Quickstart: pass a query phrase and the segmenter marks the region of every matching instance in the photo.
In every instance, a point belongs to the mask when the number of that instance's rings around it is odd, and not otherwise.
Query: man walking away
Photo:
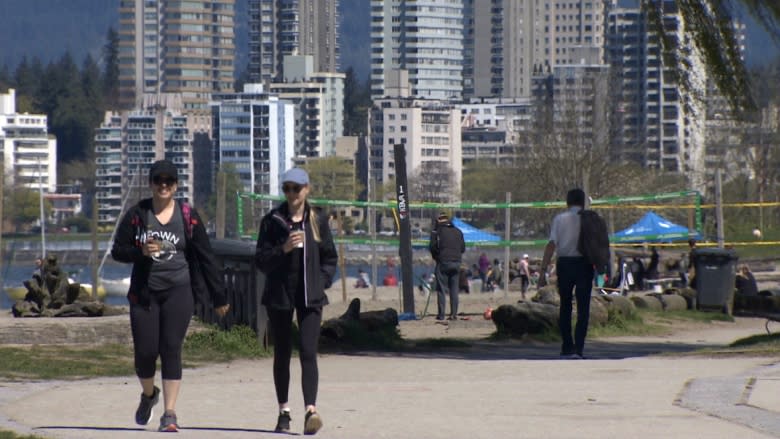
[[[434,228],[431,233],[429,247],[432,256],[436,264],[436,279],[438,283],[437,294],[438,307],[437,320],[445,320],[446,294],[450,295],[450,320],[457,320],[459,285],[459,273],[462,256],[465,250],[465,244],[462,232],[453,225],[446,213],[441,212],[438,217]]]
[[[545,249],[538,284],[540,288],[546,285],[546,272],[554,253],[557,253],[556,271],[557,275],[557,285],[560,297],[559,326],[562,339],[561,358],[582,359],[588,326],[590,301],[594,270],[578,250],[578,243],[581,225],[579,212],[585,208],[585,192],[580,189],[572,189],[566,195],[567,210],[555,216],[552,223],[549,241]],[[571,330],[572,306],[572,289],[576,297],[577,309],[577,320],[573,341]]]

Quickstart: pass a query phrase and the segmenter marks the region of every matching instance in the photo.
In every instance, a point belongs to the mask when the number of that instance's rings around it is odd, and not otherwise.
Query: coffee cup
[[[301,237],[301,241],[297,244],[297,248],[303,248],[304,246],[304,242],[305,234],[303,230],[294,230],[296,231],[292,231],[291,234],[298,235],[302,236]]]

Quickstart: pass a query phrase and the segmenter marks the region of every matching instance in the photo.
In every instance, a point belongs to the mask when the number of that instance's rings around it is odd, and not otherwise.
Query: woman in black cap
[[[142,200],[125,214],[117,230],[112,250],[114,260],[133,264],[130,287],[127,297],[130,303],[130,316],[134,347],[136,373],[142,386],[142,395],[135,417],[138,425],[146,425],[153,416],[152,409],[159,399],[160,389],[154,385],[157,357],[161,360],[162,384],[165,410],[160,420],[159,431],[178,432],[178,424],[175,408],[182,377],[181,349],[194,308],[193,290],[206,286],[217,314],[221,317],[229,310],[224,291],[224,285],[203,224],[195,210],[186,203],[174,201],[178,181],[177,168],[169,160],[161,160],[152,164],[149,173],[149,182],[153,197]]]
[[[274,346],[273,374],[279,411],[276,432],[289,432],[291,419],[288,398],[290,374],[289,368],[292,350],[292,317],[295,310],[300,336],[300,359],[302,371],[302,385],[305,409],[304,434],[315,434],[322,426],[322,420],[316,408],[318,385],[317,351],[322,317],[322,307],[329,302],[324,290],[330,287],[336,269],[337,255],[330,231],[327,216],[312,208],[306,201],[310,190],[308,174],[303,169],[294,168],[287,171],[282,178],[285,201],[262,218],[256,250],[256,266],[267,276],[262,302],[268,310]]]

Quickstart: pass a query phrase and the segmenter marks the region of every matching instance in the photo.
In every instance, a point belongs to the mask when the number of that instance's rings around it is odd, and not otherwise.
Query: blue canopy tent
[[[462,232],[466,243],[481,242],[498,242],[502,240],[502,238],[498,236],[477,228],[469,224],[458,218],[452,218],[452,224]]]
[[[698,239],[699,235],[696,231],[691,236],[688,228],[673,223],[657,214],[652,211],[648,211],[639,221],[627,228],[612,235],[610,240],[615,243],[652,242],[671,242],[675,241],[686,240],[692,237]]]

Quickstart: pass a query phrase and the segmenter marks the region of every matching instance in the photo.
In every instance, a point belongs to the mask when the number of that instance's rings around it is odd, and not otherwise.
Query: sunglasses
[[[164,184],[168,186],[172,186],[172,185],[177,183],[177,179],[172,177],[155,176],[152,180],[155,185],[162,185]]]
[[[303,186],[298,184],[290,185],[284,184],[286,185],[283,185],[282,189],[284,193],[295,192],[293,193],[298,193],[302,190]]]

